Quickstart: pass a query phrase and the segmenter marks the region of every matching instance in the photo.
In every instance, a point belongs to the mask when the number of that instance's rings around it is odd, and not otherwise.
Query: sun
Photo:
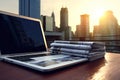
[[[99,20],[101,16],[102,18],[103,13],[104,15],[105,10],[101,8],[94,8],[93,12],[92,10],[90,16],[90,20],[91,26],[90,24],[91,28],[90,26],[90,32],[92,32],[95,25],[99,25]]]
[[[103,15],[104,11],[103,9],[98,9],[94,12],[93,16],[97,19],[98,19]]]
[[[105,10],[101,8],[97,8],[93,11],[92,11],[91,15],[90,15],[93,22],[91,23],[98,24],[100,17],[102,17],[103,13],[104,15]]]

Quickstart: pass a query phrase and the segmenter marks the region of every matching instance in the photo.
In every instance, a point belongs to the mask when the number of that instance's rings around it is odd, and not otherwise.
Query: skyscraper
[[[66,8],[61,8],[60,15],[60,31],[63,32],[64,32],[64,40],[71,40],[71,27],[69,27],[68,22],[68,9]]]
[[[81,26],[80,24],[81,28],[81,36],[87,38],[89,37],[89,15],[88,14],[85,14],[81,15]]]
[[[114,16],[112,11],[106,11],[104,15],[100,18],[100,20],[99,20],[100,34],[101,34],[101,36],[104,36],[100,38],[104,40],[110,40],[111,38],[112,40],[115,39],[116,41],[117,38],[116,35],[118,35],[118,23],[117,20],[114,15]],[[105,37],[104,37],[105,36]]]
[[[81,18],[81,22],[79,27],[78,25],[79,29],[77,30],[79,35],[80,36],[78,36],[80,40],[88,40],[89,38],[89,33],[90,35],[89,30],[89,15],[88,14],[84,14],[80,16]]]
[[[64,31],[67,26],[68,28],[68,9],[66,8],[61,8],[60,15],[60,31]]]
[[[40,13],[41,7],[40,6],[41,0],[19,0],[19,14],[22,15],[26,16],[40,19],[40,15],[41,11]]]
[[[41,19],[43,26],[44,31],[53,31],[53,17],[49,16],[45,16],[41,15]]]
[[[53,19],[53,31],[56,31],[56,27],[55,20],[55,15],[53,11],[51,15],[51,16]]]

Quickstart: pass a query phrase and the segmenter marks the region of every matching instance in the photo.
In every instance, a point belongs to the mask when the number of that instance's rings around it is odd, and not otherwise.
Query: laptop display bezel
[[[42,36],[43,36],[43,41],[47,52],[48,50],[47,42],[46,41],[45,35],[43,30],[43,26],[40,20],[40,19],[31,18],[32,17],[22,16],[22,15],[14,14],[14,13],[9,13],[9,12],[2,11],[0,10],[0,14],[2,14],[2,15],[13,16],[13,17],[22,18],[22,19],[27,19],[28,20],[36,21],[39,22],[39,24],[40,26],[39,26],[41,28]],[[33,52],[13,53],[13,54],[11,52],[10,55],[14,55],[14,54],[16,55],[16,54],[27,54],[27,53],[33,53],[34,51]],[[4,54],[1,52],[1,55],[9,55],[9,54]],[[39,53],[40,51],[38,51]],[[35,53],[37,53],[36,51]],[[2,51],[0,50],[0,51]]]

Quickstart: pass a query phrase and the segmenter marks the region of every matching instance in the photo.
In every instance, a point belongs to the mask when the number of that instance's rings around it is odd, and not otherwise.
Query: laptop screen
[[[39,21],[38,20],[34,20],[27,18],[20,17],[17,15],[18,16],[6,14],[0,13],[0,48],[1,54],[10,54],[30,52],[33,52],[46,51],[47,46],[46,46],[45,41],[44,34],[43,36],[42,26],[41,26]]]

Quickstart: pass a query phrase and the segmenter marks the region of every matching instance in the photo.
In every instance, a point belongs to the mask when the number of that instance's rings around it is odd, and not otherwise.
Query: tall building
[[[64,31],[65,28],[68,27],[68,9],[66,8],[61,8],[60,15],[60,31]]]
[[[81,37],[85,38],[86,39],[84,40],[89,39],[89,33],[90,35],[89,28],[89,15],[88,14],[84,14],[82,15],[81,16],[81,23],[80,28],[81,26],[81,32],[80,30]]]
[[[53,11],[51,15],[51,16],[53,19],[53,31],[56,31],[56,26],[55,19],[55,15]]]
[[[77,36],[79,40],[89,40],[90,39],[89,36],[90,38],[89,25],[89,15],[88,14],[84,14],[79,17],[81,17],[81,21],[80,25],[76,26],[76,38]]]
[[[41,0],[19,0],[19,14],[22,15],[26,16],[40,19],[40,17],[41,11],[40,13],[41,9],[41,5],[40,7]]]
[[[75,40],[79,40],[80,36],[80,28],[81,30],[80,25],[76,25],[75,37]]]
[[[89,28],[89,15],[88,14],[84,14],[79,17],[81,17],[81,21],[80,25],[76,27],[76,31],[77,35],[76,33],[77,36],[75,36],[79,38],[79,40],[89,40],[89,33],[90,35]]]
[[[100,38],[103,40],[111,40],[109,39],[113,40],[116,40],[117,39],[118,31],[118,24],[117,20],[113,14],[113,12],[111,11],[106,11],[104,15],[101,17],[99,21],[100,33],[102,37]]]
[[[99,25],[95,25],[93,31],[93,36],[94,40],[101,40],[101,36],[100,38],[101,35],[100,33],[100,29]]]
[[[68,24],[68,9],[66,8],[61,8],[60,15],[60,31],[63,32],[64,32],[64,40],[71,40],[71,28]]]
[[[53,31],[53,17],[49,16],[43,16],[42,14],[41,19],[43,26],[44,31]]]

